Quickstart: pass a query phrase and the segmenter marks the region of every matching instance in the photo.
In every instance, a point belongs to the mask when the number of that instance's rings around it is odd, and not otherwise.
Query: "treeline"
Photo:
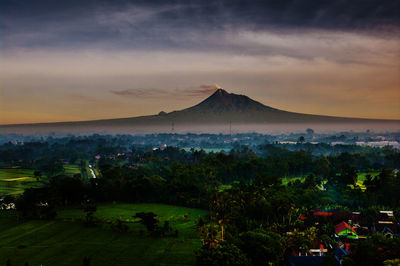
[[[287,198],[294,197],[301,195],[296,203],[300,206],[320,206],[341,205],[353,208],[377,205],[400,206],[399,195],[398,173],[392,170],[399,167],[399,152],[393,150],[388,154],[380,158],[380,168],[374,168],[381,173],[375,176],[368,176],[364,184],[366,188],[365,193],[356,185],[358,172],[365,171],[364,158],[359,154],[342,153],[338,156],[318,157],[313,156],[307,151],[291,151],[271,146],[273,150],[268,156],[264,157],[259,156],[245,147],[239,150],[233,150],[228,154],[221,153],[213,154],[207,154],[201,151],[186,152],[180,149],[169,147],[163,150],[145,152],[141,149],[132,149],[132,156],[128,158],[109,157],[103,156],[96,162],[100,173],[99,178],[91,179],[89,183],[78,175],[73,176],[59,175],[49,179],[49,185],[41,190],[69,197],[81,193],[75,197],[80,200],[85,194],[99,201],[152,202],[160,202],[204,208],[208,207],[207,193],[212,189],[217,188],[221,190],[239,185],[256,186],[263,188],[271,187],[284,191]],[[304,180],[291,181],[286,186],[282,186],[282,177],[302,176]],[[70,198],[65,198],[63,202],[71,202]],[[303,187],[304,191],[298,190]]]
[[[75,163],[80,160],[93,160],[94,156],[99,155],[106,157],[116,157],[122,154],[129,154],[129,158],[122,158],[127,159],[132,163],[136,163],[148,157],[159,156],[166,156],[181,162],[190,155],[168,150],[166,155],[160,143],[168,143],[168,139],[174,142],[174,147],[186,147],[185,143],[191,147],[208,147],[208,142],[227,138],[226,135],[210,135],[205,136],[190,134],[186,136],[180,136],[178,141],[178,137],[171,134],[160,134],[144,136],[120,135],[113,136],[109,135],[73,136],[60,138],[49,137],[44,139],[17,144],[9,142],[0,145],[0,167],[6,167],[19,166],[23,168],[37,168],[41,161],[47,161],[53,159],[58,159],[71,163]],[[244,145],[242,140],[233,141],[229,139],[228,146],[224,144],[224,148],[229,147],[234,151],[240,151],[247,147],[258,157],[288,157],[293,156],[293,152],[301,151],[307,153],[307,158],[330,157],[334,158],[343,153],[351,153],[356,169],[379,169],[383,167],[395,168],[399,161],[399,153],[390,147],[378,148],[342,144],[332,145],[325,143],[314,144],[307,142],[299,142],[295,144],[271,144],[270,136],[255,135],[249,134],[250,143],[254,139],[260,144]],[[295,157],[291,164],[300,163]],[[153,151],[156,146],[159,150]],[[194,149],[188,152],[193,153]]]

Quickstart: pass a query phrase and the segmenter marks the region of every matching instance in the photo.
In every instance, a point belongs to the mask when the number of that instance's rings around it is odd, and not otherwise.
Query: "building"
[[[335,233],[337,237],[344,237],[350,239],[358,239],[358,236],[355,230],[349,225],[345,222],[341,222],[335,226]]]

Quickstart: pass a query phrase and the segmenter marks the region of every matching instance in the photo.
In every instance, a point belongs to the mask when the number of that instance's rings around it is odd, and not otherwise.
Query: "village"
[[[351,253],[353,244],[364,241],[373,234],[381,234],[383,237],[392,239],[399,237],[399,233],[400,225],[393,211],[380,210],[375,213],[369,213],[315,209],[307,215],[300,214],[299,219],[309,226],[314,226],[317,228],[330,227],[329,229],[332,233],[332,238],[328,241],[316,238],[313,242],[313,247],[307,250],[300,248],[291,250],[291,255],[289,259],[291,265],[318,265],[324,255],[330,252],[334,254],[336,260],[342,265],[343,259]],[[378,247],[379,250],[389,253],[396,253],[400,247],[392,247],[388,250],[387,247]],[[294,232],[287,232],[286,235],[290,235]]]

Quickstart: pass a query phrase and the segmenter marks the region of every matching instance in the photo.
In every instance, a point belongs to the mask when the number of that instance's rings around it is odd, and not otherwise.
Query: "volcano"
[[[220,87],[210,96],[200,103],[192,107],[178,111],[160,114],[164,119],[184,123],[225,123],[229,121],[233,123],[247,124],[252,123],[320,123],[343,122],[359,122],[372,121],[372,119],[349,118],[318,115],[314,115],[298,113],[281,110],[265,105],[248,97],[248,96],[229,93]]]
[[[221,125],[231,124],[240,125],[246,128],[246,125],[261,125],[266,126],[275,125],[275,127],[285,127],[288,125],[300,125],[305,128],[308,125],[337,125],[335,124],[348,125],[341,130],[352,129],[351,126],[364,124],[368,128],[373,124],[384,129],[387,125],[398,130],[400,127],[400,120],[387,120],[356,118],[339,117],[296,113],[282,110],[267,106],[244,95],[229,93],[220,87],[210,96],[198,104],[182,110],[169,112],[170,113],[162,112],[156,115],[125,118],[72,122],[45,123],[37,124],[2,125],[0,128],[2,133],[43,133],[48,132],[81,133],[99,132],[116,133],[125,133],[138,132],[142,133],[163,132],[171,132],[171,125],[179,126],[184,131],[189,132],[193,127],[201,128],[203,132],[207,132],[207,128],[214,127],[214,129]],[[219,130],[211,130],[215,132]]]

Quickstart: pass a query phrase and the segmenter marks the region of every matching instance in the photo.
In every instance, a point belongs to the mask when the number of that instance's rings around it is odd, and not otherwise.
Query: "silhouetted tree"
[[[141,219],[140,222],[145,225],[147,229],[149,232],[153,232],[155,229],[158,223],[157,215],[152,212],[138,212],[140,213],[136,213],[134,217],[133,215],[133,218],[139,218]]]

